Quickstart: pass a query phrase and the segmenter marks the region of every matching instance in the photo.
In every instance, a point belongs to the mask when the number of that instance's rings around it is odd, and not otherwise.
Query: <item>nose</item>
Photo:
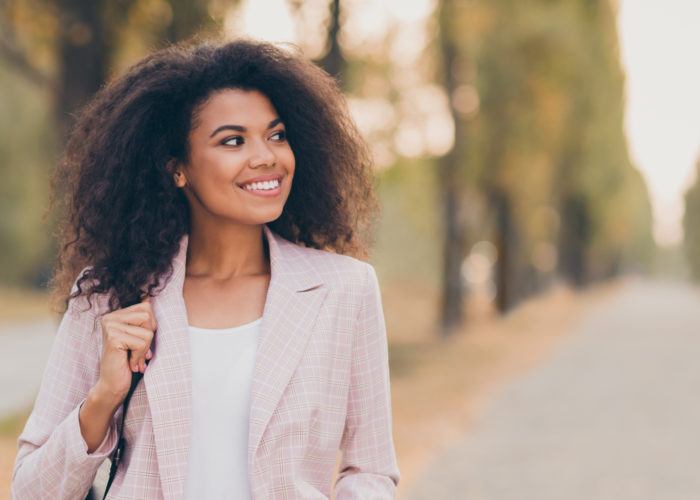
[[[251,168],[270,167],[276,165],[276,156],[268,144],[263,140],[256,141],[250,158],[249,165]]]

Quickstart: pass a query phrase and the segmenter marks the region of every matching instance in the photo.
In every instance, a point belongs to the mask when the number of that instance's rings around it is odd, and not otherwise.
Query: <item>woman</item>
[[[367,255],[363,241],[374,203],[369,175],[372,162],[333,80],[305,59],[265,43],[237,41],[221,46],[172,47],[149,56],[100,92],[78,119],[57,179],[58,190],[67,190],[67,216],[55,285],[67,304],[35,407],[19,440],[13,483],[13,498],[74,499],[85,497],[98,467],[116,447],[122,405],[134,373],[144,373],[131,398],[124,423],[125,453],[107,497],[116,499],[243,498],[329,498],[393,498],[398,477],[392,439],[386,340],[377,281],[371,266],[350,256]],[[340,454],[336,484],[331,485],[339,450]]]

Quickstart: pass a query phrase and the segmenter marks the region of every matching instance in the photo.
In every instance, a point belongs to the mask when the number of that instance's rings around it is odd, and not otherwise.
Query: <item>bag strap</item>
[[[122,418],[119,426],[118,439],[118,444],[111,458],[111,463],[109,477],[103,498],[105,500],[112,483],[115,477],[120,462],[123,455],[126,443],[123,436],[124,425],[128,407],[131,398],[136,387],[144,374],[140,372],[136,372],[132,374],[131,386],[123,402],[122,408],[123,406]]]

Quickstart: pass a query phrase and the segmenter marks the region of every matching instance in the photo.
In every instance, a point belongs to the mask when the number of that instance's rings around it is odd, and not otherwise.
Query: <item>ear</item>
[[[184,188],[187,183],[184,173],[182,171],[178,170],[173,174],[176,187],[180,188]]]
[[[173,158],[168,161],[167,168],[169,172],[173,175],[173,179],[176,187],[180,188],[184,188],[187,183],[186,178],[184,172],[183,165],[175,158]]]

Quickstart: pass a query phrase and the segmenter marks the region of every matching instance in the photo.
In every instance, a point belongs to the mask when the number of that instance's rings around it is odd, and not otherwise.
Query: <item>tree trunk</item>
[[[186,39],[199,32],[213,23],[208,11],[208,2],[201,0],[169,0],[172,11],[172,20],[168,26],[165,34],[168,40],[172,43],[176,43]],[[235,4],[239,1],[231,2]]]
[[[590,234],[590,223],[585,201],[579,196],[567,196],[564,200],[562,206],[562,221],[560,233],[560,273],[568,282],[577,287],[584,287],[588,280],[588,273],[586,255],[586,250]]]
[[[442,335],[448,335],[462,324],[463,316],[462,306],[463,292],[461,273],[461,266],[463,258],[463,231],[459,224],[457,216],[459,199],[455,187],[443,184],[442,188],[444,224],[443,273],[443,283],[441,317],[441,331]]]
[[[443,209],[444,236],[443,245],[443,265],[440,334],[447,336],[462,325],[464,292],[462,284],[461,268],[463,259],[466,230],[459,216],[461,212],[460,201],[459,174],[463,159],[461,152],[465,150],[465,135],[464,124],[453,105],[452,97],[458,84],[453,70],[458,58],[458,49],[453,39],[450,24],[454,16],[454,3],[450,0],[443,0],[440,5],[439,17],[441,50],[443,59],[443,83],[450,102],[450,109],[454,124],[455,143],[452,149],[439,160],[439,186]]]
[[[73,124],[73,115],[101,86],[105,78],[107,61],[105,57],[103,27],[100,13],[103,2],[97,0],[60,0],[59,37],[58,41],[60,64],[60,71],[55,99],[56,119],[60,143],[64,143]]]
[[[340,0],[332,0],[330,7],[330,21],[328,30],[326,46],[327,50],[326,54],[317,62],[324,70],[336,79],[342,88],[345,84],[344,79],[346,67],[346,62],[343,56],[339,41],[339,37],[341,26],[341,11]]]
[[[493,194],[493,203],[497,217],[497,232],[496,243],[497,251],[496,274],[496,305],[499,313],[505,313],[511,310],[517,303],[519,294],[518,289],[519,269],[517,265],[518,247],[517,231],[512,219],[512,213],[509,199],[504,193]]]

